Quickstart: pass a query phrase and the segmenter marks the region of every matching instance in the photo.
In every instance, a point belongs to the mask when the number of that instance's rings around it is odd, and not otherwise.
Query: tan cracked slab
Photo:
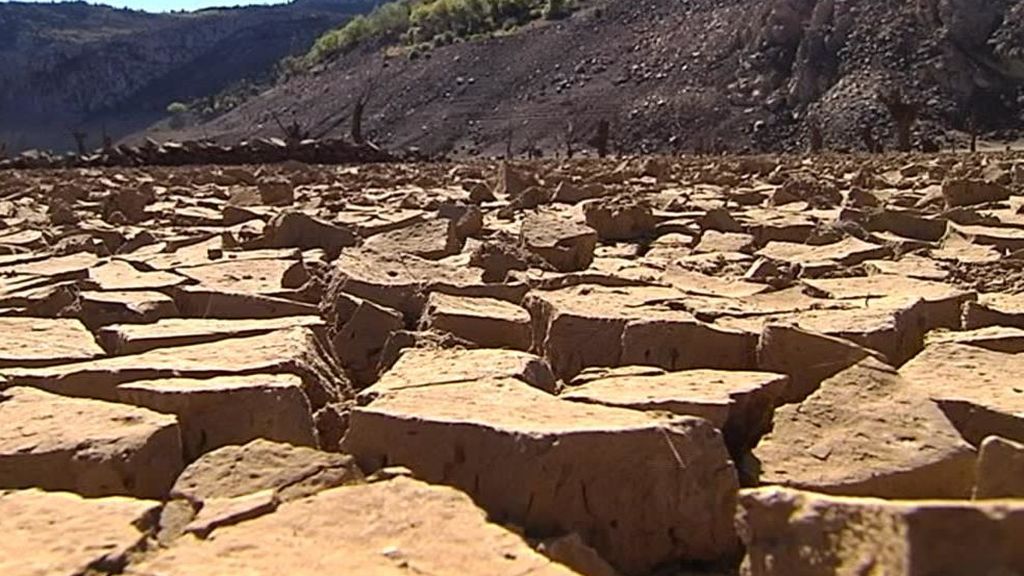
[[[428,298],[421,324],[424,328],[439,330],[484,347],[529,350],[532,343],[531,319],[529,313],[522,307],[498,299],[455,296],[434,292]]]
[[[192,318],[166,318],[150,324],[129,324],[106,326],[98,330],[97,336],[104,348],[114,355],[136,354],[159,348],[167,348],[212,342],[230,338],[241,338],[266,334],[277,330],[298,327],[308,327],[321,330],[325,324],[319,316],[306,315],[266,319],[214,319]]]
[[[363,482],[363,474],[350,455],[330,453],[299,446],[262,439],[257,439],[242,445],[225,446],[206,454],[188,466],[177,479],[171,491],[172,497],[198,502],[210,499],[228,499],[272,489],[282,502],[302,498],[330,488]]]
[[[818,389],[799,405],[786,405],[776,410],[774,430],[762,440],[753,453],[759,463],[761,485],[775,484],[833,494],[901,498],[963,498],[969,496],[973,481],[974,451],[935,405],[915,385],[900,378],[895,370],[873,359],[866,359],[823,382]]]
[[[741,491],[737,525],[749,552],[743,567],[748,573],[764,576],[806,576],[872,574],[927,576],[939,574],[1016,574],[1024,568],[1024,549],[1020,545],[1020,536],[1024,531],[1024,503],[1018,500],[1007,500],[981,504],[963,500],[889,501],[872,498],[837,497],[775,487]]]
[[[986,436],[997,435],[1024,443],[1024,382],[1020,376],[1024,370],[1024,356],[988,350],[981,347],[955,343],[942,343],[929,346],[900,370],[900,374],[923,394],[935,400],[964,437],[977,447]]]
[[[0,488],[21,488],[38,487],[50,490],[67,490],[87,496],[130,495],[158,499],[164,497],[183,467],[179,425],[174,417],[122,404],[60,396],[29,388],[16,387],[0,391]]]
[[[182,444],[186,460],[191,461],[206,452],[226,445],[243,444],[258,437],[303,446],[319,446],[311,406],[303,388],[303,380],[295,374],[257,374],[250,376],[223,376],[206,379],[174,378],[136,381],[119,385],[116,392],[118,401],[177,416],[181,429]]]
[[[642,412],[567,402],[509,378],[416,388],[384,393],[368,405],[354,408],[342,450],[356,455],[364,469],[373,470],[386,464],[406,466],[425,481],[449,484],[466,491],[489,513],[540,533],[579,532],[586,542],[625,574],[644,574],[662,562],[712,560],[734,552],[731,519],[737,480],[720,433],[706,420],[688,417],[654,418]]]
[[[403,351],[397,362],[375,383],[360,393],[361,397],[370,398],[379,393],[414,388],[436,386],[494,378],[515,378],[541,390],[553,393],[557,390],[557,383],[547,363],[540,357],[520,351],[489,349],[464,350],[460,349],[411,348]]]
[[[105,356],[104,351],[95,341],[92,335],[78,319],[60,319],[0,317],[0,367],[26,367],[43,366],[88,360]]]
[[[484,513],[464,494],[449,488],[433,486],[401,478],[362,486],[335,488],[301,500],[282,504],[276,512],[216,530],[208,541],[188,537],[127,570],[130,576],[222,576],[226,574],[316,576],[327,574],[364,574],[404,576],[410,574],[486,574],[496,576],[568,576],[575,573],[531,550],[518,535],[486,521]]]
[[[0,573],[6,576],[78,576],[97,566],[116,566],[125,562],[130,552],[143,550],[146,539],[155,531],[157,515],[161,506],[159,502],[119,497],[85,499],[77,495],[63,492],[45,492],[38,490],[0,491]]]
[[[723,432],[726,442],[734,456],[754,446],[763,434],[770,430],[775,405],[787,386],[788,376],[761,372],[712,370],[702,369],[655,374],[638,373],[640,367],[625,367],[621,369],[597,369],[605,373],[578,386],[571,385],[560,397],[566,400],[646,411],[665,411],[680,415],[701,417],[710,421]]]

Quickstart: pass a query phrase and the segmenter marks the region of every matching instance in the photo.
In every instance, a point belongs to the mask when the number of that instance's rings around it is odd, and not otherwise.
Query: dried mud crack
[[[877,575],[1014,574],[1024,572],[1019,538],[1024,528],[1024,302],[1020,283],[1024,228],[1024,155],[965,155],[634,158],[602,161],[328,166],[300,164],[0,171],[0,562],[3,576],[127,574],[138,576],[393,574],[652,576],[692,574],[770,576]]]

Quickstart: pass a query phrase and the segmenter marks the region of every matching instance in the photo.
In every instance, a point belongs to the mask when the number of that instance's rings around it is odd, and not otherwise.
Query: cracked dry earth
[[[745,574],[771,576],[964,574],[998,576],[1024,574],[1024,156],[970,156],[667,158],[518,164],[210,167],[0,172],[0,535],[0,573],[5,576],[130,574],[136,576],[387,574],[586,575]]]

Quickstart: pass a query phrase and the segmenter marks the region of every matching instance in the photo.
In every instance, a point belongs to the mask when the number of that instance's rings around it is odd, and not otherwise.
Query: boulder
[[[0,368],[11,367],[38,367],[94,359],[104,355],[103,349],[96,343],[88,329],[77,319],[59,319],[0,317]]]
[[[952,208],[1008,200],[1011,195],[1011,190],[999,183],[990,181],[973,179],[955,179],[945,181],[942,185],[941,193],[947,207]]]
[[[438,260],[458,253],[462,250],[464,238],[459,235],[456,221],[444,218],[438,218],[373,236],[365,241],[366,248],[383,253],[395,254],[399,253],[412,255],[431,260]]]
[[[241,338],[264,335],[277,330],[300,327],[307,327],[318,333],[325,331],[325,323],[320,317],[312,315],[264,319],[214,319],[192,318],[166,318],[151,324],[124,324],[105,326],[97,330],[97,339],[110,356],[136,354],[160,348],[168,348],[213,342],[233,338]]]

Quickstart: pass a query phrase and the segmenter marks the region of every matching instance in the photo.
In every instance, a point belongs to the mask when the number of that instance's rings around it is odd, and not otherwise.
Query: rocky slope
[[[368,78],[381,77],[367,109],[366,125],[380,145],[466,153],[503,153],[510,139],[517,153],[529,148],[562,149],[567,135],[585,142],[603,119],[612,123],[612,137],[626,150],[803,149],[811,125],[820,125],[827,146],[836,149],[862,149],[865,126],[888,148],[894,145],[888,113],[878,95],[897,88],[907,101],[920,105],[920,121],[914,134],[917,146],[944,146],[951,130],[968,130],[972,119],[983,130],[1016,130],[1022,127],[1024,60],[1022,1],[899,0],[891,2],[855,2],[839,0],[593,0],[566,21],[534,24],[515,34],[434,49],[417,59],[401,53],[380,73],[379,57],[368,50],[350,55],[275,88],[233,112],[195,130],[163,135],[170,138],[210,136],[227,140],[280,133],[272,114],[293,117],[312,131],[339,134],[347,130],[347,116]]]
[[[283,6],[209,10],[192,13],[156,14],[76,3],[45,4],[0,3],[0,140],[13,150],[35,147],[66,149],[75,147],[71,131],[88,132],[90,147],[99,146],[104,125],[113,139],[142,128],[164,115],[169,102],[184,101],[214,93],[241,80],[265,73],[286,55],[304,52],[320,33],[343,22],[350,14],[367,10],[373,3],[368,0],[340,0],[332,3],[307,1]]]

